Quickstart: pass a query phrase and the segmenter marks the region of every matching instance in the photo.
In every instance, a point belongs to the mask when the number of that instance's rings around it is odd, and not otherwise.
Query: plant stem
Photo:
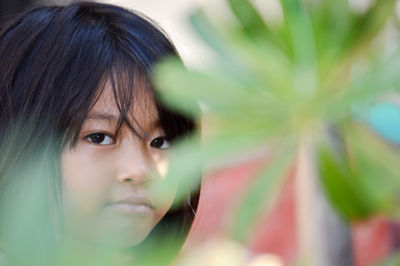
[[[303,135],[300,140],[297,163],[296,178],[296,197],[297,223],[298,261],[300,265],[315,266],[323,265],[326,266],[334,266],[338,265],[345,266],[349,266],[353,264],[351,245],[351,232],[347,223],[336,213],[327,200],[320,184],[317,171],[313,143],[309,136]]]

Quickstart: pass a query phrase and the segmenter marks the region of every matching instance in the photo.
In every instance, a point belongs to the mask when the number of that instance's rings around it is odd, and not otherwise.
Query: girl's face
[[[176,192],[176,187],[160,200],[151,193],[152,184],[156,181],[161,181],[165,175],[167,164],[164,152],[169,144],[164,137],[164,133],[159,124],[156,108],[150,96],[140,98],[133,107],[131,121],[138,121],[131,124],[141,134],[139,126],[146,132],[148,137],[144,139],[138,137],[124,124],[116,138],[115,135],[120,114],[114,101],[111,86],[107,85],[96,104],[90,111],[82,127],[76,147],[72,148],[66,148],[62,155],[63,197],[66,220],[66,229],[69,235],[79,239],[91,239],[97,241],[105,240],[109,244],[125,247],[136,245],[144,239],[166,213],[171,206]]]

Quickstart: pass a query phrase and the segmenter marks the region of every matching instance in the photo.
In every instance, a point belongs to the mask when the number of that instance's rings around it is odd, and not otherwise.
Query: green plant
[[[223,23],[214,18],[210,19],[203,10],[196,10],[190,17],[190,22],[197,33],[214,52],[215,60],[202,69],[189,70],[181,63],[172,59],[160,65],[155,74],[163,99],[172,106],[200,120],[204,115],[207,129],[200,150],[188,139],[177,150],[177,154],[190,154],[177,166],[171,165],[170,177],[183,180],[199,169],[198,160],[207,165],[222,159],[267,145],[274,151],[273,159],[262,172],[252,188],[248,191],[238,212],[247,214],[246,218],[240,217],[234,222],[233,236],[241,240],[246,238],[247,231],[264,204],[278,192],[284,178],[285,170],[297,156],[310,157],[311,164],[315,169],[333,206],[347,220],[360,220],[376,214],[397,217],[399,211],[398,196],[400,189],[399,154],[389,145],[370,131],[360,118],[363,111],[368,109],[379,96],[397,92],[400,83],[400,49],[384,52],[382,37],[388,25],[396,25],[397,19],[394,13],[396,0],[375,1],[365,12],[358,12],[352,9],[347,0],[304,1],[296,0],[280,0],[283,16],[281,23],[267,23],[249,0],[228,0],[230,10],[236,19],[235,23]],[[299,193],[298,200],[303,196]]]

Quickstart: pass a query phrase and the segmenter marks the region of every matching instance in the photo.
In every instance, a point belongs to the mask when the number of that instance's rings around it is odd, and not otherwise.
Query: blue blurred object
[[[395,143],[400,145],[400,105],[392,102],[380,102],[371,106],[362,116],[363,120],[375,131],[383,137],[388,140]]]

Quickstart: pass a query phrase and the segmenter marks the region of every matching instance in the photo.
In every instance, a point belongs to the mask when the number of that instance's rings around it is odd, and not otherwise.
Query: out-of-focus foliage
[[[387,258],[386,258],[381,262],[376,265],[381,266],[396,266],[400,264],[400,255],[398,252],[392,255]]]
[[[278,256],[271,254],[260,254],[256,256],[252,255],[246,247],[231,239],[215,238],[207,241],[184,253],[175,264],[177,266],[184,266],[188,265],[193,266],[200,266],[204,265],[215,266],[240,266],[244,265],[249,266],[280,266],[284,265],[282,261]]]
[[[370,132],[359,125],[354,124],[349,126],[342,141],[345,146],[344,150],[340,151],[331,145],[331,147],[320,145],[318,151],[320,172],[327,191],[333,202],[348,218],[357,219],[380,212],[396,216],[398,215],[399,173],[399,154],[387,148],[387,144],[383,142]]]
[[[271,161],[246,194],[238,214],[247,213],[249,218],[239,218],[234,224],[234,235],[240,239],[246,238],[245,233],[264,204],[278,191],[285,172],[281,170],[291,165],[303,136],[311,137],[315,151],[317,167],[328,195],[336,208],[348,219],[361,219],[378,213],[396,217],[399,210],[397,196],[400,192],[399,155],[367,127],[360,125],[362,113],[370,107],[380,95],[396,92],[400,87],[400,51],[395,43],[395,49],[384,50],[383,36],[386,28],[397,20],[394,0],[374,1],[366,11],[354,10],[347,0],[322,0],[318,1],[280,0],[283,16],[280,22],[268,23],[257,8],[248,0],[228,0],[228,4],[235,20],[231,24],[208,16],[202,8],[192,13],[190,21],[194,29],[213,52],[215,59],[205,67],[195,70],[188,70],[182,63],[172,60],[162,64],[155,73],[162,96],[170,105],[200,120],[204,116],[206,130],[202,142],[201,149],[182,148],[184,152],[208,165],[222,158],[241,155],[260,146],[268,145],[277,159]],[[176,178],[186,179],[195,163],[183,164],[185,176],[180,177],[178,172],[173,172]],[[270,2],[265,0],[264,6]]]

